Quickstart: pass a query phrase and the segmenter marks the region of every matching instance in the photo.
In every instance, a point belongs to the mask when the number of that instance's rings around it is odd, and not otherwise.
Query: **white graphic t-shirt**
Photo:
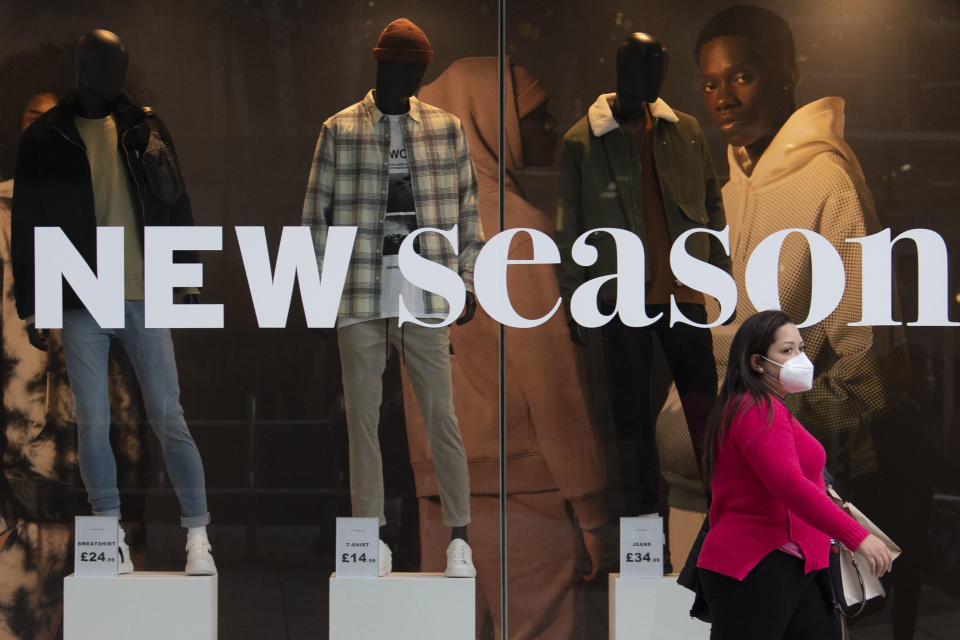
[[[445,318],[443,313],[426,314],[423,291],[408,282],[401,274],[398,263],[398,249],[408,234],[417,229],[416,211],[411,186],[410,174],[400,121],[401,115],[387,115],[390,122],[391,140],[389,155],[389,189],[383,228],[384,236],[382,250],[381,293],[380,318],[399,317],[399,296],[402,295],[406,307],[416,318]],[[419,253],[419,240],[414,240],[414,250]]]

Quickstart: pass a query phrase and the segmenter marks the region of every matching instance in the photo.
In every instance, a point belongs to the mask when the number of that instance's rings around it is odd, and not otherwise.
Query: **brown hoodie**
[[[580,528],[594,529],[608,519],[604,502],[605,472],[599,440],[588,415],[586,397],[580,381],[579,361],[562,313],[555,314],[546,324],[530,329],[505,328],[507,490],[510,494],[558,490],[572,505]],[[455,406],[469,462],[472,495],[497,495],[499,483],[499,405],[498,324],[479,307],[473,321],[461,327],[451,326],[450,336],[454,354],[451,358]],[[499,118],[496,57],[459,59],[419,93],[420,99],[456,115],[463,123],[477,173],[480,218],[486,229],[499,229],[498,155]],[[526,227],[553,234],[553,220],[524,200],[512,175],[523,169],[518,104],[524,115],[546,101],[546,94],[524,68],[508,65],[504,80],[505,102],[505,228]],[[512,302],[519,314],[534,319],[550,310],[560,295],[553,265],[522,265],[508,269],[508,285]],[[410,453],[419,497],[438,495],[426,433],[412,389],[405,380],[404,395]],[[524,234],[513,241],[510,259],[531,258],[530,238]],[[514,94],[515,83],[520,86],[520,97]]]

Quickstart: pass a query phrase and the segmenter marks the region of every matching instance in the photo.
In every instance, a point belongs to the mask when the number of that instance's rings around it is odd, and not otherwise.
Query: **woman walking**
[[[782,402],[786,395],[811,389],[814,367],[804,352],[804,343],[799,331],[784,312],[766,310],[747,319],[738,330],[731,345],[727,371],[707,427],[704,461],[704,474],[711,487],[710,529],[699,556],[700,580],[712,616],[711,640],[821,640],[840,639],[840,626],[818,574],[828,566],[831,536],[865,555],[872,575],[879,576],[890,570],[893,558],[886,546],[833,503],[826,495],[823,474],[826,457],[823,446],[805,430]]]

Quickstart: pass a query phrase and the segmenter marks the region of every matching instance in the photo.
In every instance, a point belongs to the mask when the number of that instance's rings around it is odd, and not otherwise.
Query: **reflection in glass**
[[[584,571],[595,578],[599,557],[599,542],[594,531],[606,521],[604,467],[596,434],[587,411],[576,354],[561,314],[533,329],[505,329],[505,389],[506,487],[509,633],[502,635],[500,601],[498,414],[498,324],[481,308],[472,323],[451,329],[454,393],[470,466],[472,515],[471,538],[476,554],[481,605],[478,620],[490,619],[497,638],[556,638],[581,637],[578,590],[580,568],[576,562],[582,529],[594,567]],[[458,116],[465,127],[477,172],[480,217],[487,232],[499,227],[498,135],[498,60],[492,57],[459,59],[422,90],[419,97]],[[551,218],[527,202],[517,180],[524,167],[550,165],[556,146],[555,120],[547,109],[548,94],[536,77],[524,67],[507,62],[504,74],[505,181],[503,187],[505,229],[520,227],[551,233]],[[521,316],[535,319],[550,311],[560,294],[552,265],[522,265],[508,268],[507,284],[512,304]],[[435,489],[426,485],[429,453],[411,422],[417,418],[407,408],[408,429],[419,489],[424,571],[437,568],[428,552],[432,539],[442,535]],[[509,259],[531,258],[530,240],[520,233],[510,246]],[[482,638],[491,630],[489,621],[480,631]]]

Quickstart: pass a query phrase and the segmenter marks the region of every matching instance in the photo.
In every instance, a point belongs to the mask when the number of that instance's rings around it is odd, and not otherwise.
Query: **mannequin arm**
[[[335,139],[332,131],[324,124],[319,135],[308,181],[302,214],[302,224],[311,228],[318,259],[318,264],[322,264],[328,227],[332,224],[332,206],[335,190]]]
[[[484,235],[478,212],[477,182],[473,163],[467,143],[466,135],[461,123],[458,133],[456,147],[456,158],[459,204],[458,232],[459,238],[458,269],[469,295],[473,290],[473,280],[475,260],[484,242]],[[472,312],[465,316],[464,323],[473,316]],[[467,311],[469,311],[470,296],[468,296],[468,304]]]

